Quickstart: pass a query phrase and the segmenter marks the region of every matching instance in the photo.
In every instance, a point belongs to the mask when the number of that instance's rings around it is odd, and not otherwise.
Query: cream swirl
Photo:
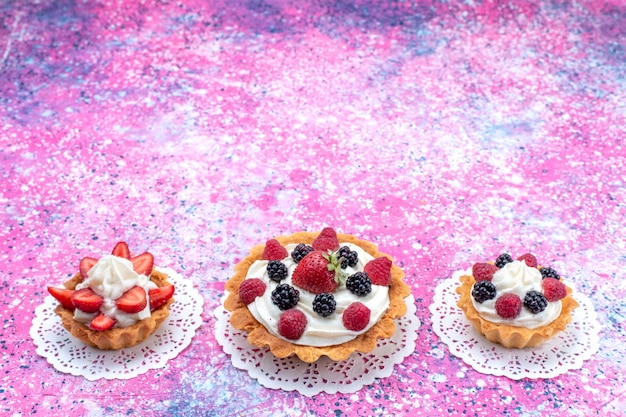
[[[361,297],[355,296],[342,284],[337,288],[333,294],[336,304],[336,311],[328,317],[322,317],[313,311],[312,304],[316,295],[301,288],[294,286],[299,292],[300,298],[296,308],[303,312],[307,319],[307,324],[304,334],[296,341],[289,342],[311,346],[329,346],[343,343],[351,340],[370,329],[382,316],[386,311],[389,305],[388,286],[372,285],[372,290],[368,295]],[[245,278],[260,278],[267,286],[264,294],[248,305],[249,311],[269,332],[279,338],[284,339],[278,332],[278,322],[282,311],[271,301],[271,293],[279,284],[270,279],[267,273],[266,268],[268,261],[264,260],[257,260],[250,267]],[[370,321],[364,330],[356,332],[346,329],[343,324],[342,317],[343,312],[353,301],[359,301],[369,308],[371,312]],[[347,267],[344,271],[350,275],[364,270],[364,266],[374,258],[358,246],[351,243],[340,243],[340,246],[347,246],[358,254],[358,264],[354,267]],[[289,244],[285,246],[290,255],[282,261],[288,269],[288,277],[280,282],[292,285],[292,275],[297,265],[291,257],[291,253],[297,244]]]
[[[135,286],[141,286],[147,292],[158,287],[148,276],[136,273],[130,260],[112,255],[105,255],[89,270],[87,278],[76,286],[76,290],[90,288],[105,301],[99,311],[116,320],[116,327],[127,327],[151,315],[149,303],[140,313],[130,314],[118,310],[114,301]],[[76,308],[74,314],[74,319],[82,323],[88,323],[99,313],[86,313]]]
[[[513,261],[496,271],[491,281],[495,286],[497,296],[493,299],[484,301],[483,303],[476,302],[472,296],[471,299],[474,307],[483,318],[493,323],[533,329],[549,324],[559,316],[562,308],[561,301],[553,302],[549,302],[545,310],[535,315],[524,306],[519,315],[513,319],[505,319],[499,316],[495,309],[495,304],[499,295],[506,293],[513,293],[518,295],[523,302],[526,292],[533,291],[543,293],[541,272],[536,268],[528,267],[524,261]]]

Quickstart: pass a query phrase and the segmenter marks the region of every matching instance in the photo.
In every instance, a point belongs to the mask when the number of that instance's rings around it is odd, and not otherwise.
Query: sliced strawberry
[[[155,310],[163,305],[173,296],[174,292],[174,288],[173,284],[168,286],[162,287],[148,291],[148,295],[150,303],[150,309]]]
[[[133,268],[137,274],[142,274],[148,276],[150,275],[153,269],[154,263],[154,259],[153,255],[148,252],[145,252],[133,258],[132,257],[131,261],[133,265]]]
[[[108,316],[103,313],[99,313],[96,317],[92,319],[89,326],[92,330],[97,331],[105,331],[111,329],[115,325],[116,321],[112,318]]]
[[[120,297],[115,301],[117,308],[122,311],[130,314],[134,314],[140,312],[146,307],[147,303],[147,298],[145,290],[141,286],[136,286],[125,292],[121,297]]]
[[[130,251],[128,246],[126,242],[121,241],[116,244],[112,252],[112,255],[131,260],[130,254]]]
[[[79,270],[82,278],[85,279],[88,277],[88,273],[91,268],[98,262],[98,259],[89,257],[84,257],[80,262]]]
[[[88,288],[84,288],[74,292],[71,298],[73,305],[80,310],[87,313],[94,313],[98,311],[104,302],[103,298],[96,294],[92,289]]]
[[[48,286],[48,292],[56,299],[60,302],[63,307],[69,310],[73,310],[76,308],[72,302],[72,296],[74,291],[69,289],[52,287]]]

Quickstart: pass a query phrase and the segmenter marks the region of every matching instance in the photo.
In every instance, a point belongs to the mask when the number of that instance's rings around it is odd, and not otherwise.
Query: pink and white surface
[[[195,1],[5,2],[0,5],[0,308],[3,325],[0,334],[0,410],[2,415],[329,415],[494,415],[623,415],[626,411],[625,348],[626,192],[626,7],[619,2],[570,1],[382,2]],[[215,311],[233,267],[252,246],[275,236],[327,226],[375,242],[405,270],[420,321],[415,350],[391,374],[354,393],[320,394],[311,399],[296,392],[265,388],[234,365],[215,339]],[[126,240],[134,251],[152,251],[159,266],[173,269],[194,283],[204,302],[203,322],[189,346],[163,367],[127,380],[88,379],[59,372],[36,353],[29,331],[37,308],[46,296],[46,286],[60,284],[75,272],[82,256],[102,256],[119,240]],[[550,379],[512,379],[479,373],[452,354],[433,331],[430,307],[437,284],[477,261],[491,260],[505,250],[517,255],[529,251],[554,268],[591,300],[602,326],[598,352],[578,368]]]

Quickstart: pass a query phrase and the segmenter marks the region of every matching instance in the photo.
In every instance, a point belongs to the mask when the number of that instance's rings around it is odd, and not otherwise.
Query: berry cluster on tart
[[[74,336],[89,346],[104,350],[116,350],[134,346],[144,341],[165,321],[169,314],[169,307],[173,302],[174,286],[167,281],[168,276],[154,269],[154,256],[148,252],[132,257],[126,242],[118,242],[110,255],[105,255],[99,259],[86,257],[80,261],[79,272],[64,284],[63,288],[48,286],[48,292],[61,303],[55,309],[55,313],[61,317],[62,325]]]
[[[572,319],[572,312],[578,305],[571,295],[572,290],[563,283],[560,276],[553,268],[538,266],[536,257],[528,252],[514,260],[508,252],[498,256],[495,262],[484,262],[473,264],[470,276],[465,274],[460,277],[461,285],[455,290],[461,296],[457,304],[477,331],[482,334],[489,340],[509,348],[520,348],[537,346],[564,329]]]
[[[347,234],[337,234],[333,228],[326,228],[320,232],[299,232],[289,236],[281,236],[254,247],[248,256],[235,266],[235,274],[225,285],[229,294],[225,302],[225,308],[232,312],[231,323],[235,328],[248,332],[248,341],[255,346],[269,347],[274,355],[281,358],[296,355],[305,362],[313,362],[323,355],[335,360],[345,360],[353,351],[368,352],[375,348],[378,339],[391,337],[395,331],[394,320],[406,314],[405,298],[410,294],[410,289],[403,281],[404,274],[387,255],[378,252],[376,245]]]

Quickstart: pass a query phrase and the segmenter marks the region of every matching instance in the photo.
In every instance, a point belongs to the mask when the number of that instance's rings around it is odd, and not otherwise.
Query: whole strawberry
[[[305,256],[297,265],[293,273],[292,280],[293,284],[305,290],[315,294],[335,292],[340,279],[340,267],[335,253],[318,251],[316,250]]]
[[[365,265],[364,270],[368,275],[373,285],[389,286],[391,279],[391,273],[392,261],[385,257],[380,257],[372,260]]]
[[[319,251],[326,252],[329,250],[332,251],[337,251],[339,248],[339,244],[338,239],[336,233],[334,229],[329,227],[325,227],[320,233],[313,241],[311,245],[314,249]]]

